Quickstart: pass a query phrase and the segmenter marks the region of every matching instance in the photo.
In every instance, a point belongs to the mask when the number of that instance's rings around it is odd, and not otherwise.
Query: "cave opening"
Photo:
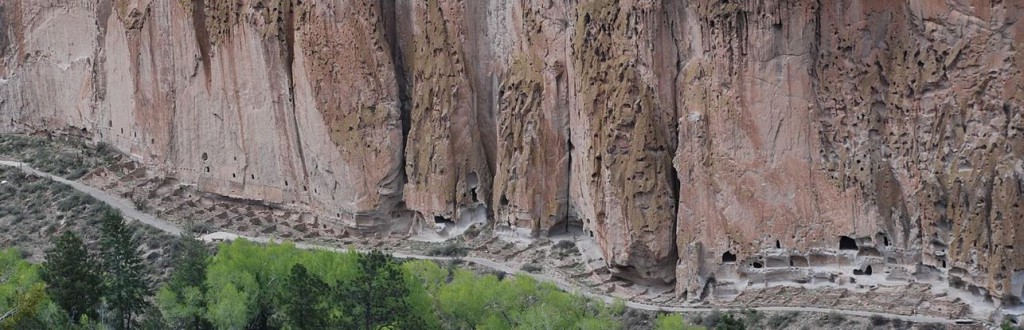
[[[872,275],[873,271],[872,266],[868,264],[863,270],[859,269],[854,269],[853,272],[854,275]]]
[[[756,261],[752,263],[752,267],[756,269],[760,269],[763,268],[763,264],[760,262],[758,262]]]
[[[736,262],[737,258],[735,254],[734,254],[729,251],[727,251],[723,253],[722,258],[722,262],[725,263]]]
[[[471,196],[471,200],[475,203],[479,203],[479,200],[477,190],[479,186],[479,177],[475,171],[469,173],[467,179],[467,184],[470,189]]]
[[[201,155],[201,160],[206,161],[208,160],[208,154],[205,152],[204,151]]]
[[[839,249],[842,250],[858,250],[858,247],[856,242],[854,239],[847,236],[840,236]]]
[[[888,238],[886,234],[882,232],[878,232],[875,236],[874,243],[875,241],[875,245],[887,246],[891,246]]]
[[[436,214],[433,218],[435,223],[439,223],[437,224],[444,223],[452,223],[454,222],[450,219],[443,216],[437,215]]]
[[[781,244],[780,240],[776,240],[775,243],[775,245],[777,249],[781,249]]]

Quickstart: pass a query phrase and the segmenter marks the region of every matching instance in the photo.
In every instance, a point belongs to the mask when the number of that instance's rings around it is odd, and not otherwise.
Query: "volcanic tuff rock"
[[[1024,255],[1013,250],[1024,246],[1023,77],[1024,7],[1019,1],[957,0],[726,1],[610,0],[381,0],[192,0],[16,0],[0,4],[0,132],[76,134],[104,142],[207,192],[309,208],[323,219],[367,231],[415,231],[435,222],[489,221],[540,236],[580,225],[597,242],[611,270],[618,276],[645,282],[676,282],[677,293],[693,299],[741,288],[748,282],[813,281],[843,283],[852,275],[898,280],[939,280],[1003,303],[1017,304],[1024,295]]]

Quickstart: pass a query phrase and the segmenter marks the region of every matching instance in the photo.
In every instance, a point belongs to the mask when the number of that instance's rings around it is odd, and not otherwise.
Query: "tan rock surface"
[[[1024,247],[1023,74],[1024,10],[1018,1],[944,0],[741,1],[595,0],[564,1],[516,0],[290,1],[13,0],[0,3],[0,132],[75,134],[108,143],[144,164],[200,191],[288,206],[323,221],[368,232],[408,233],[433,228],[435,221],[488,222],[537,236],[568,231],[590,237],[614,275],[642,282],[676,283],[676,293],[687,298],[734,297],[752,283],[807,283],[839,286],[865,282],[889,286],[914,281],[942,283],[1003,303],[1019,303],[1024,293],[1024,258],[1014,250]]]

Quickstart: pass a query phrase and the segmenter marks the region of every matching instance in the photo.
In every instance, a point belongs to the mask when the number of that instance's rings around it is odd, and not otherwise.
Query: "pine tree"
[[[139,243],[133,236],[133,231],[127,227],[120,213],[114,212],[108,212],[103,218],[101,229],[102,235],[100,243],[104,268],[105,296],[105,302],[114,315],[113,326],[118,329],[130,329],[134,323],[134,317],[141,314],[148,306],[146,298],[152,294],[147,278],[146,270],[139,253]]]
[[[361,254],[358,260],[360,271],[356,277],[346,285],[342,285],[339,291],[340,297],[347,305],[346,310],[351,313],[356,323],[348,327],[369,330],[383,328],[409,328],[416,325],[410,305],[408,301],[409,291],[399,265],[387,255],[377,250],[367,253]]]
[[[54,248],[46,254],[46,260],[43,264],[41,275],[43,279],[48,285],[46,290],[49,295],[68,315],[73,322],[78,322],[84,314],[95,319],[97,315],[96,309],[99,305],[103,291],[99,263],[88,252],[81,239],[73,232],[67,231],[56,240]]]
[[[323,329],[328,328],[328,310],[324,300],[324,294],[329,292],[329,286],[314,274],[310,274],[302,264],[297,264],[292,267],[290,274],[287,293],[289,297],[285,311],[289,322],[295,329]]]

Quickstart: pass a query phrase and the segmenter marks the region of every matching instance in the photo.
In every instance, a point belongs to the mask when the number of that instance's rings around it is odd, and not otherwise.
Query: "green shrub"
[[[879,327],[888,324],[890,320],[887,318],[880,315],[873,315],[869,318],[871,323],[874,327]]]
[[[826,325],[837,326],[842,324],[846,322],[846,317],[843,315],[835,312],[831,312],[826,314],[823,318],[819,320],[819,325]]]
[[[542,266],[539,265],[534,263],[527,263],[521,266],[521,270],[531,273],[538,273],[542,271],[543,270]]]
[[[800,313],[794,312],[786,312],[773,315],[768,318],[767,325],[768,329],[781,329],[786,327],[794,322],[799,314]]]
[[[458,257],[462,257],[467,255],[468,253],[467,249],[456,243],[448,243],[441,246],[431,248],[427,251],[427,255],[432,256]]]

